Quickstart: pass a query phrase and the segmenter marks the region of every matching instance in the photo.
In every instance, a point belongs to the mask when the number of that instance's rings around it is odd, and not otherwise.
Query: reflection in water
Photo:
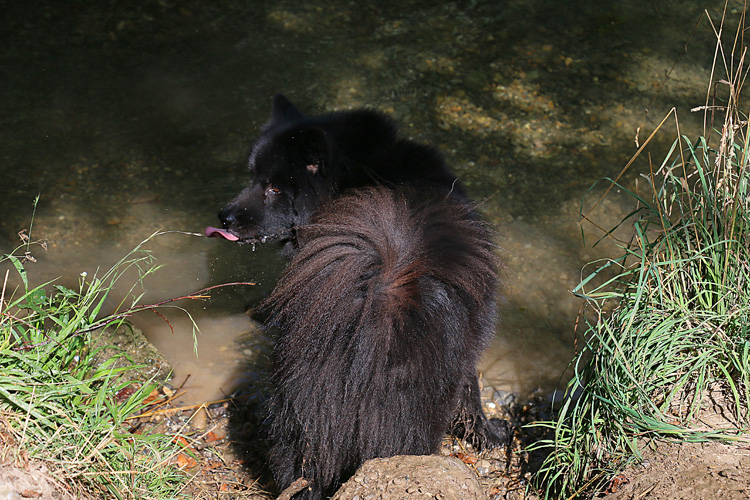
[[[491,222],[497,224],[508,269],[497,340],[482,364],[485,379],[497,388],[525,395],[554,388],[574,349],[573,323],[581,304],[570,295],[584,262],[613,252],[612,247],[583,248],[576,222],[578,205],[587,188],[600,177],[616,175],[632,153],[636,128],[644,138],[672,105],[679,107],[684,133],[690,124],[688,108],[702,104],[713,45],[708,30],[699,29],[692,39],[691,57],[680,62],[666,86],[660,86],[700,13],[702,2],[561,2],[498,2],[491,0],[404,3],[387,1],[366,7],[350,1],[212,2],[135,2],[104,4],[92,0],[79,2],[75,11],[59,1],[28,7],[22,1],[6,7],[6,42],[0,48],[5,73],[0,81],[0,141],[0,252],[13,248],[17,231],[30,225],[31,199],[41,193],[32,235],[49,241],[49,249],[29,271],[37,282],[60,276],[60,284],[75,285],[80,272],[106,268],[157,229],[196,231],[216,222],[215,213],[248,179],[242,168],[247,148],[267,116],[272,94],[283,91],[311,115],[326,109],[368,105],[392,114],[411,138],[439,145]],[[167,312],[175,333],[157,316],[134,319],[174,365],[178,385],[189,374],[190,400],[214,399],[229,391],[242,355],[234,339],[255,326],[243,313],[271,289],[283,263],[272,247],[251,248],[177,234],[158,238],[149,245],[163,268],[145,283],[146,302],[175,297],[223,282],[258,281],[260,286],[217,290],[208,302],[186,304],[201,329],[197,359],[192,349],[192,328],[183,311]],[[615,196],[597,210],[602,226],[612,225],[628,206]]]

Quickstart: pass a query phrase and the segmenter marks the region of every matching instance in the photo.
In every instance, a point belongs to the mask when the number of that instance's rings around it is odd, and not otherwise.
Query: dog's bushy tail
[[[497,273],[494,250],[487,225],[476,218],[468,206],[448,200],[425,204],[413,191],[372,188],[332,200],[298,233],[299,249],[265,306],[272,311],[272,323],[281,330],[276,349],[275,393],[270,402],[270,430],[272,461],[281,488],[301,475],[313,481],[325,493],[369,458],[402,454],[424,454],[434,452],[455,413],[468,372],[473,373],[480,354],[494,331]]]

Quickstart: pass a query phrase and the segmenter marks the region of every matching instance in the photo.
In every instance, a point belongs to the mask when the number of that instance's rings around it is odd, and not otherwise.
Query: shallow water
[[[28,271],[36,282],[58,277],[62,284],[75,285],[81,273],[105,269],[158,229],[194,232],[216,222],[216,211],[246,183],[245,154],[269,112],[271,95],[282,91],[306,113],[368,105],[391,114],[412,138],[439,146],[499,233],[507,268],[498,337],[482,363],[485,382],[523,397],[553,390],[575,349],[574,321],[582,304],[569,293],[580,278],[583,263],[614,253],[613,244],[585,248],[577,225],[580,202],[593,182],[605,176],[616,176],[634,152],[636,132],[641,142],[671,107],[676,106],[684,132],[698,129],[702,117],[690,114],[690,108],[704,104],[714,43],[705,19],[690,36],[703,7],[717,20],[724,2],[670,1],[588,2],[525,1],[379,2],[369,6],[353,1],[210,2],[89,2],[6,5],[3,29],[0,122],[0,251],[7,252],[18,243],[16,232],[30,225],[33,198],[40,193],[31,237],[48,241],[48,251],[36,249]],[[244,333],[257,334],[244,312],[272,288],[283,262],[270,245],[256,250],[183,233],[156,237],[148,246],[164,268],[146,281],[144,300],[155,302],[225,282],[252,281],[260,284],[213,291],[211,301],[181,301],[200,327],[197,359],[193,351],[191,322],[182,310],[164,311],[169,322],[156,315],[133,318],[175,367],[175,381],[187,379],[188,401],[213,400],[232,390],[247,349],[236,342]],[[613,225],[631,206],[627,198],[615,192],[594,213],[603,228]],[[654,142],[655,161],[672,140],[673,125]],[[648,167],[641,158],[626,177],[628,183]],[[602,190],[595,189],[584,202],[589,207]],[[665,87],[661,85],[675,61],[679,61]],[[731,16],[737,16],[738,2],[730,3]],[[130,286],[120,286],[118,295],[126,296]],[[688,54],[680,56],[689,37]]]

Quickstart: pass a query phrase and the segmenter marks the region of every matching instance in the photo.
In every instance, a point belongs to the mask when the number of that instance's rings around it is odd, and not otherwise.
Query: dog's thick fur
[[[280,95],[276,97],[271,119],[250,155],[250,166],[256,177],[220,214],[223,229],[209,228],[206,233],[241,242],[281,240],[292,260],[265,305],[271,313],[270,323],[280,331],[275,350],[274,392],[269,405],[270,464],[280,489],[302,476],[310,481],[310,487],[299,493],[297,499],[316,500],[332,494],[366,459],[404,454],[435,453],[445,432],[451,429],[477,446],[495,446],[505,441],[505,427],[486,420],[479,397],[475,363],[493,335],[496,316],[497,269],[489,227],[479,220],[462,190],[436,150],[397,137],[394,125],[381,114],[365,110],[334,113],[308,119]]]

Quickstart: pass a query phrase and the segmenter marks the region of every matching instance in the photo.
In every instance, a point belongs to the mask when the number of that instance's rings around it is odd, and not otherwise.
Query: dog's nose
[[[233,210],[229,207],[225,207],[219,212],[218,216],[223,228],[227,229],[236,223],[237,219],[236,211]]]

